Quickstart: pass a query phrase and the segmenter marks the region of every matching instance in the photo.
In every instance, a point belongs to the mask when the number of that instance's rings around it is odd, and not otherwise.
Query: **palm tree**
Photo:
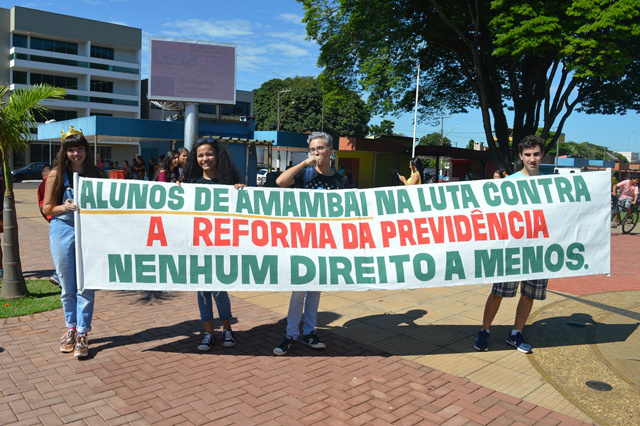
[[[4,258],[4,275],[1,294],[3,298],[16,298],[28,293],[22,270],[19,249],[17,217],[15,207],[15,200],[9,162],[9,154],[13,151],[20,151],[28,145],[28,136],[35,125],[35,113],[44,113],[49,110],[39,103],[47,98],[60,99],[67,92],[63,89],[45,85],[35,85],[25,89],[19,89],[10,93],[9,86],[0,83],[0,154],[2,158],[4,180],[6,187],[4,198],[4,240],[3,244]]]

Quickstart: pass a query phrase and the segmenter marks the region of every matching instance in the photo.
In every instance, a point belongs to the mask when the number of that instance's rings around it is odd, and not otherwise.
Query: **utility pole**
[[[448,116],[441,116],[437,118],[440,118],[441,120],[441,146],[444,146],[444,136],[445,138],[444,131],[444,119],[447,118],[451,118]]]
[[[289,92],[292,90],[290,89],[284,89],[286,90],[282,90],[278,91],[277,106],[277,130],[279,133],[280,129],[280,94],[283,93]]]
[[[414,124],[412,144],[412,158],[416,157],[415,156],[416,143],[417,123],[417,114],[419,95],[419,89],[420,69],[420,65],[419,61],[417,67],[416,90],[415,104],[414,113]]]

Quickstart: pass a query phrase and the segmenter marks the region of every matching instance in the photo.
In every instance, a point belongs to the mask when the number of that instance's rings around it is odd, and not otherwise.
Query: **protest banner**
[[[604,171],[577,174],[353,190],[331,191],[255,188],[236,189],[220,185],[183,185],[127,180],[79,179],[77,227],[79,270],[86,288],[138,290],[284,291],[301,290],[343,291],[375,289],[404,289],[610,273],[610,174]]]

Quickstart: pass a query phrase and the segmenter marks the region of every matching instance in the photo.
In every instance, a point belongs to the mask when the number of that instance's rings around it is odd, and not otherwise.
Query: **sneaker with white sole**
[[[477,335],[476,342],[475,340],[474,348],[478,351],[487,351],[488,349],[488,342],[490,333],[486,330],[480,330]]]
[[[236,344],[232,330],[228,329],[224,329],[223,332],[223,342],[222,346],[226,348],[234,347]]]
[[[296,341],[292,338],[288,336],[273,350],[273,354],[280,356],[280,355],[284,355],[295,345]]]
[[[322,349],[326,348],[326,345],[322,342],[319,339],[315,330],[309,334],[305,335],[302,336],[301,341],[304,344],[312,348],[317,349]]]
[[[203,337],[199,344],[198,343],[197,349],[201,351],[207,351],[211,350],[214,342],[214,337],[211,333],[205,332]]]
[[[531,353],[532,349],[530,345],[524,342],[524,338],[521,332],[518,332],[514,335],[509,335],[508,339],[507,339],[506,343],[512,346],[522,353]]]
[[[88,338],[87,334],[78,334],[75,345],[74,350],[74,357],[79,358],[83,358],[89,356]]]
[[[76,343],[77,333],[75,329],[68,329],[63,335],[60,340],[60,351],[64,353],[68,353],[73,352]]]

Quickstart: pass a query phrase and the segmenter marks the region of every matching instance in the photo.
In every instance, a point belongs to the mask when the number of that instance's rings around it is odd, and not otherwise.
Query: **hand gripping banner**
[[[281,291],[304,290],[341,291],[380,289],[406,289],[610,273],[610,175],[607,171],[576,174],[339,191],[254,188],[236,189],[230,186],[162,183],[125,180],[79,179],[76,192],[80,209],[76,223],[78,274],[86,289],[210,291]]]

